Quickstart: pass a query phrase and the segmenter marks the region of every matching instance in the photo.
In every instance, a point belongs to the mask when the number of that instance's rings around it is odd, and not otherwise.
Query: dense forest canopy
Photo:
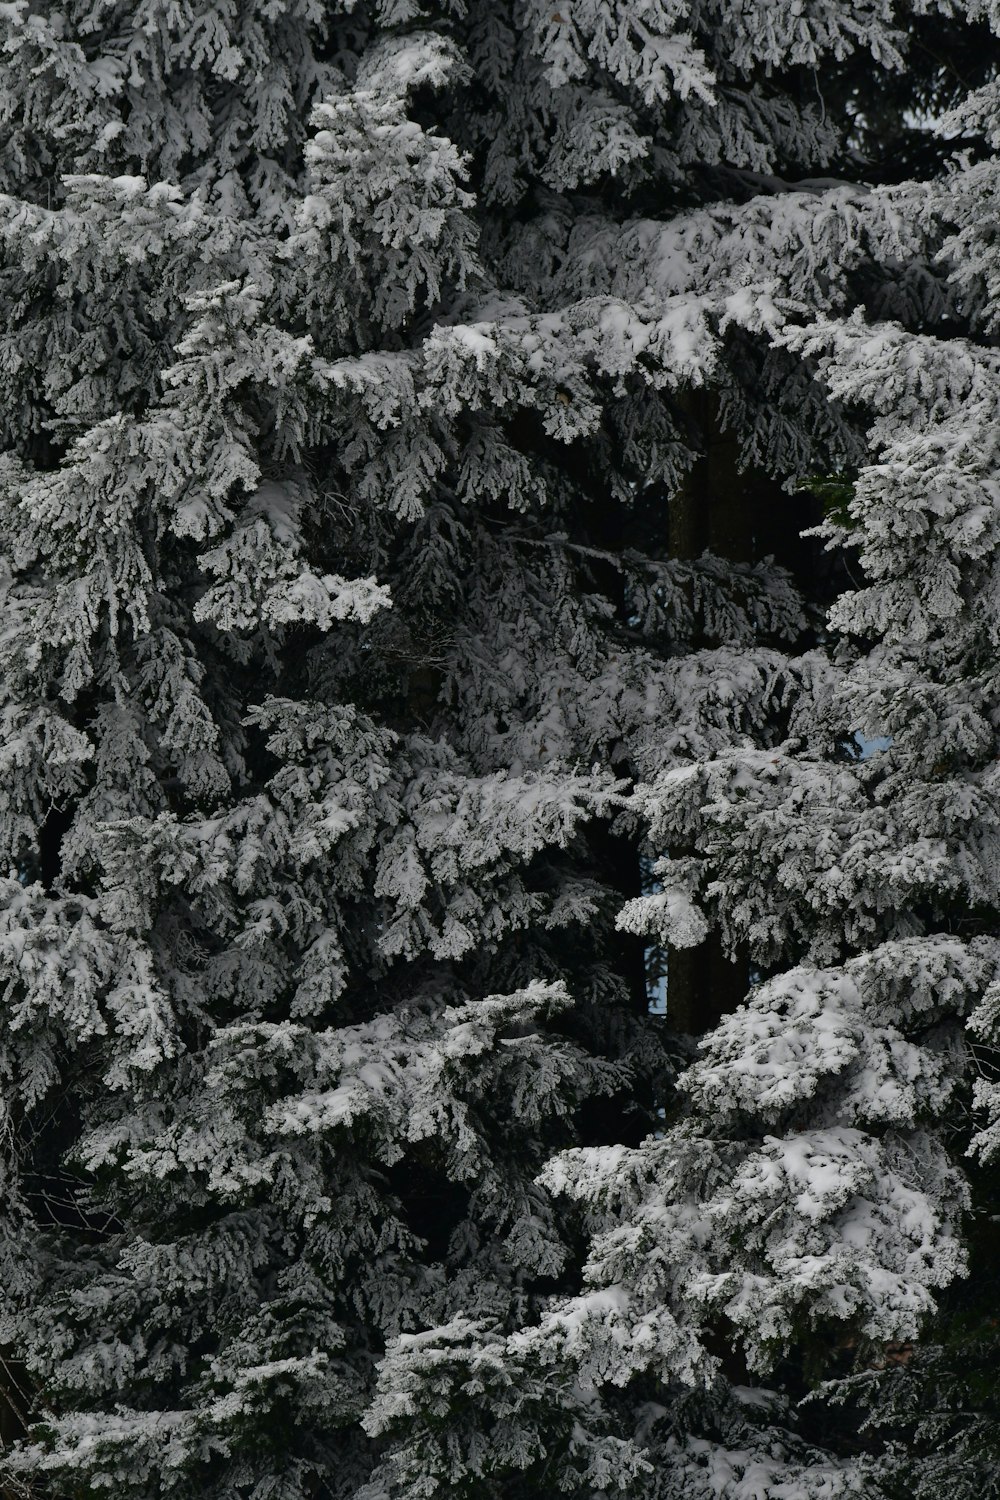
[[[622,1493],[651,1500],[986,1500],[998,1490],[996,1160],[1000,1152],[1000,567],[1000,258],[1000,9],[984,0],[265,0],[16,0],[0,6],[0,870],[0,1385],[6,1493],[147,1500],[529,1500]]]

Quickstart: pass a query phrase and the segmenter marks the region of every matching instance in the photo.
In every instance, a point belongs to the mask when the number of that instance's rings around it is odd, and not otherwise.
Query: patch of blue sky
[[[853,738],[859,749],[859,759],[864,760],[868,759],[875,754],[888,749],[892,743],[892,736],[881,736],[868,738],[860,731],[855,731]]]

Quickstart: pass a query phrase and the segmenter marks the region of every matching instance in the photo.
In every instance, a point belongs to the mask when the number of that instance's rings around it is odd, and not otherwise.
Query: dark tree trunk
[[[755,555],[755,520],[780,491],[774,481],[758,473],[741,473],[738,466],[739,446],[733,434],[722,430],[716,397],[710,392],[696,391],[686,397],[685,410],[697,432],[702,454],[689,472],[683,488],[669,500],[668,540],[672,557],[692,560],[706,551],[734,562],[751,562]],[[717,931],[712,931],[706,941],[694,949],[669,948],[667,959],[667,1019],[673,1030],[690,1035],[702,1035],[741,1003],[748,989],[749,965],[747,954],[727,955]]]
[[[606,823],[595,823],[589,832],[589,844],[595,860],[595,872],[600,880],[615,889],[626,901],[642,894],[640,861],[633,838],[615,834]],[[649,1008],[646,973],[645,942],[642,937],[627,932],[614,932],[612,936],[612,962],[626,984],[629,1010],[637,1016],[646,1016]]]

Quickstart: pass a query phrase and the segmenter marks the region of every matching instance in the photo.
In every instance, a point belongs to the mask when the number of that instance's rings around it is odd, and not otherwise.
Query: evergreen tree
[[[961,714],[939,682],[968,683],[976,635],[939,628],[950,678],[888,627],[957,594],[949,554],[927,588],[925,531],[893,532],[898,457],[881,455],[852,493],[885,614],[860,628],[887,645],[834,665],[803,636],[812,621],[788,572],[765,557],[769,518],[744,500],[764,478],[860,466],[865,449],[853,408],[881,400],[888,452],[899,404],[929,474],[942,415],[922,394],[923,357],[953,404],[986,397],[990,354],[844,320],[847,307],[880,296],[945,315],[963,296],[926,265],[935,208],[821,179],[850,161],[816,80],[898,65],[909,21],[883,3],[621,3],[337,7],[314,0],[69,0],[60,8],[0,7],[4,146],[2,575],[4,1195],[0,1340],[10,1352],[9,1406],[31,1428],[5,1469],[54,1493],[263,1497],[586,1493],[618,1486],[677,1494],[835,1492],[853,1479],[791,1436],[777,1397],[713,1376],[720,1307],[758,1364],[824,1311],[899,1338],[962,1261],[953,1230],[964,1189],[926,1121],[965,1076],[955,1020],[994,962],[990,937],[945,932],[941,891],[965,913],[992,899],[944,818],[989,834],[987,808],[945,806],[967,763],[931,772],[945,753],[987,760],[986,679]],[[784,970],[717,1031],[688,1088],[716,1117],[661,1129],[676,1050],[644,1012],[643,946],[704,940],[709,916],[729,942]],[[953,546],[978,559],[969,605],[983,609],[988,566],[973,450]],[[570,1190],[600,1227],[584,1299],[568,1300],[580,1245]],[[894,736],[892,750],[857,765],[829,757],[854,728]],[[945,742],[903,730],[916,699]],[[842,603],[839,623],[856,626],[876,596]],[[808,1221],[812,1238],[795,1263],[778,1255]],[[929,477],[905,515],[925,516],[937,492]],[[698,535],[694,495],[711,499],[713,521]],[[870,1219],[840,1213],[866,1187]]]
[[[552,1303],[537,1325],[497,1341],[493,1365],[543,1403],[583,1404],[619,1438],[599,1482],[629,1484],[626,1466],[650,1462],[649,1490],[659,1496],[945,1495],[966,1500],[992,1492],[995,1444],[992,1281],[946,1305],[930,1347],[913,1348],[938,1293],[968,1269],[964,1227],[973,1214],[972,1250],[987,1257],[996,1237],[975,1225],[994,1209],[1000,1090],[994,1078],[998,977],[996,583],[997,376],[995,278],[997,160],[990,156],[950,171],[944,183],[905,184],[878,197],[927,240],[894,303],[887,287],[850,315],[794,310],[773,343],[817,367],[836,406],[868,415],[868,453],[854,476],[825,483],[827,543],[855,554],[862,576],[829,613],[836,648],[799,658],[782,735],[667,766],[635,793],[657,848],[690,851],[658,861],[659,890],[627,904],[618,920],[629,928],[688,944],[717,923],[731,949],[744,944],[760,976],[743,1006],[716,1027],[679,1083],[688,1105],[639,1147],[579,1147],[548,1164],[542,1183],[584,1205],[590,1241],[581,1294]],[[873,1371],[832,1390],[860,1397],[867,1433],[889,1431],[891,1450],[836,1462],[775,1426],[794,1380],[836,1370],[839,1355]],[[991,81],[938,125],[998,147],[997,85]],[[384,1413],[420,1412],[421,1397],[393,1398],[400,1372],[421,1391],[422,1359],[401,1340],[382,1369]],[[912,295],[934,258],[949,278],[924,305]],[[969,1138],[969,1105],[978,1108],[981,1128]],[[985,1168],[963,1169],[966,1147]],[[751,1382],[771,1372],[772,1394]]]

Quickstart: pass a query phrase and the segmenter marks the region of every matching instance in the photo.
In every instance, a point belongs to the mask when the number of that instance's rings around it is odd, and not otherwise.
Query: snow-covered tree
[[[656,848],[668,851],[655,866],[659,889],[625,905],[619,924],[678,945],[696,944],[710,924],[748,952],[760,978],[739,1010],[721,1021],[679,1084],[688,1105],[639,1146],[581,1147],[559,1156],[542,1173],[543,1185],[582,1204],[590,1235],[582,1292],[552,1302],[536,1325],[495,1340],[492,1378],[579,1413],[570,1446],[587,1452],[587,1425],[605,1435],[588,1482],[637,1487],[644,1462],[656,1496],[831,1496],[850,1493],[982,1495],[993,1419],[975,1376],[991,1346],[981,1320],[964,1369],[951,1339],[924,1354],[911,1348],[940,1291],[967,1269],[962,1225],[974,1203],[963,1167],[970,1102],[982,1112],[970,1151],[988,1163],[997,1153],[999,1097],[989,1048],[997,1043],[998,938],[997,544],[996,159],[956,168],[944,182],[880,193],[880,205],[929,239],[917,250],[892,323],[870,304],[851,313],[788,308],[772,343],[817,370],[837,409],[866,414],[868,449],[853,478],[825,485],[833,513],[821,530],[829,544],[855,553],[862,576],[829,614],[835,649],[789,662],[789,712],[770,742],[749,735],[724,750],[679,757],[634,791]],[[807,1359],[820,1374],[838,1347],[883,1370],[847,1386],[873,1403],[868,1422],[916,1444],[869,1462],[833,1463],[780,1426],[782,1375],[771,1398],[755,1382],[781,1362]],[[410,1387],[433,1350],[402,1339],[382,1368],[382,1421],[420,1412]],[[939,125],[999,140],[994,83]],[[922,316],[911,295],[926,274],[931,247],[946,278]],[[641,1420],[629,1434],[622,1408]]]
[[[850,160],[817,81],[898,66],[912,18],[880,0],[689,4],[670,1],[339,6],[315,0],[71,0],[59,7],[0,6],[3,444],[0,478],[3,1173],[1,1344],[10,1351],[7,1402],[31,1428],[5,1471],[56,1493],[241,1497],[510,1495],[657,1485],[660,1495],[758,1492],[835,1494],[844,1474],[789,1434],[778,1397],[719,1377],[708,1333],[727,1317],[758,1365],[824,1313],[885,1339],[905,1335],[962,1258],[953,1230],[964,1189],[930,1128],[964,1069],[954,1020],[993,962],[989,936],[952,937],[937,915],[987,877],[939,820],[989,818],[933,801],[926,726],[906,750],[914,665],[889,625],[954,594],[948,558],[926,599],[925,539],[890,524],[905,433],[930,467],[946,415],[923,392],[939,354],[948,410],[987,400],[989,352],[847,320],[862,295],[948,310],[952,294],[925,258],[937,211],[820,176]],[[888,644],[840,664],[794,653],[809,617],[788,573],[763,556],[764,508],[741,520],[740,464],[777,478],[863,463],[861,408],[880,404],[879,451],[851,501],[885,613],[861,631]],[[687,1089],[715,1125],[663,1125],[673,1053],[644,1011],[643,944],[698,944],[711,923],[782,972],[714,1036]],[[987,756],[976,704],[955,718],[920,639],[922,711],[971,755]],[[829,760],[853,729],[893,736],[893,750],[857,765]],[[574,1195],[594,1218],[589,1292],[572,1300],[580,1236]],[[730,518],[684,546],[699,495]],[[954,546],[975,549],[972,477]],[[875,606],[863,593],[839,606],[842,628]],[[937,494],[930,478],[912,490],[913,517]]]

